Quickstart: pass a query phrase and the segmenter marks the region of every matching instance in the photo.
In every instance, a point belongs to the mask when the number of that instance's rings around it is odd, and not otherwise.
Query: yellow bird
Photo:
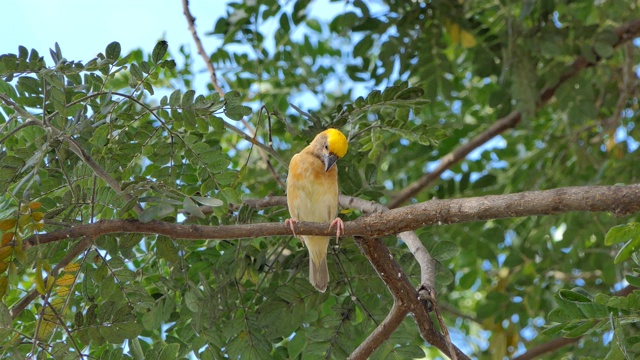
[[[336,235],[337,239],[344,230],[344,225],[341,219],[337,217],[338,203],[338,172],[335,163],[346,154],[348,147],[347,137],[336,129],[328,129],[318,134],[309,145],[291,159],[287,181],[287,202],[291,218],[285,221],[295,235],[294,224],[299,221],[330,223],[330,229],[337,226]],[[308,249],[310,257],[309,266],[309,279],[312,285],[322,292],[326,291],[329,280],[329,274],[326,260],[329,237],[321,236],[301,236],[303,243]]]

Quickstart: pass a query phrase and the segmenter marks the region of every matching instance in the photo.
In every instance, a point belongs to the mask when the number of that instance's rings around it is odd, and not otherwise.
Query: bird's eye
[[[329,148],[328,143],[325,143],[325,147],[324,145],[325,150],[328,150]]]

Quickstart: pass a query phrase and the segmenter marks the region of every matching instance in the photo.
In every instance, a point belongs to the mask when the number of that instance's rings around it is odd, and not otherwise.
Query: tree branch
[[[510,128],[515,127],[520,121],[523,115],[518,111],[513,111],[493,124],[489,128],[467,142],[441,158],[438,167],[432,172],[424,175],[416,181],[403,189],[393,198],[389,202],[388,207],[393,209],[404,203],[438,179],[442,173],[456,163],[462,160],[472,151],[485,143],[494,137]],[[582,56],[578,56],[553,86],[545,89],[540,93],[537,103],[537,108],[544,106],[553,96],[560,86],[586,68],[595,66],[601,59],[596,56],[596,62],[590,62]],[[617,47],[627,42],[640,35],[640,20],[633,20],[613,30],[619,38],[613,47]]]
[[[431,292],[435,293],[435,264],[428,251],[414,231],[405,231],[398,234],[398,237],[405,243],[420,266],[421,272],[421,285],[419,288],[422,297],[429,297]],[[389,211],[387,207],[375,202],[348,196],[340,195],[339,199],[340,205],[344,208],[355,208],[367,213],[383,213]]]
[[[534,359],[539,356],[546,353],[558,350],[560,348],[577,342],[581,337],[573,338],[568,338],[560,337],[545,343],[543,343],[532,348],[523,354],[511,359],[514,360],[529,360]]]
[[[206,52],[198,35],[195,26],[195,18],[191,13],[189,9],[189,0],[182,0],[183,12],[187,20],[189,29],[191,33],[197,48],[198,52],[203,59],[208,70],[210,77],[211,83],[215,90],[219,93],[221,97],[224,97],[224,92],[218,84],[217,78],[216,71],[209,57]]]
[[[442,200],[433,200],[380,213],[376,213],[345,223],[345,236],[355,236],[379,237],[397,234],[426,226],[470,222],[506,218],[554,214],[575,211],[598,212],[610,212],[616,216],[628,215],[640,211],[640,184],[621,186],[592,186],[570,187],[541,191],[532,191],[513,194]],[[213,226],[187,225],[158,221],[144,223],[136,220],[105,220],[90,224],[85,224],[62,229],[48,233],[35,235],[25,239],[25,245],[45,244],[66,239],[86,236],[93,237],[113,233],[136,233],[164,235],[176,239],[231,239],[291,235],[291,230],[283,223],[269,223]],[[298,222],[295,228],[296,234],[332,236],[334,232],[330,230],[328,224],[305,222]]]
[[[390,311],[386,317],[362,343],[349,355],[348,359],[353,360],[368,359],[371,354],[385,341],[386,341],[402,322],[408,313],[408,310],[398,305],[395,301]]]
[[[426,341],[437,348],[443,353],[450,357],[454,356],[458,359],[470,359],[456,347],[448,342],[446,338],[435,329],[432,321],[429,315],[428,304],[420,299],[418,292],[413,287],[400,266],[393,258],[392,254],[381,240],[376,238],[362,238],[357,236],[354,238],[361,251],[367,258],[374,267],[380,277],[390,291],[394,299],[394,306],[402,308],[414,314],[414,318],[416,322],[422,337]],[[361,349],[360,352],[365,353],[374,349]],[[454,348],[455,355],[451,355],[449,348]],[[379,336],[384,336],[384,332],[381,328]],[[387,336],[391,334],[391,330]]]
[[[4,143],[8,138],[12,136],[19,131],[24,128],[35,125],[38,125],[39,123],[38,121],[31,119],[29,119],[24,122],[15,128],[10,131],[4,136],[0,139],[0,144]],[[3,102],[4,100],[4,96],[2,96]],[[4,130],[4,127],[1,129],[0,130]]]

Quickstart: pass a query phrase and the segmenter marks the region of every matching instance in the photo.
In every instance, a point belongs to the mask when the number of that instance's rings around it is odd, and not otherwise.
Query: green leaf
[[[276,290],[276,295],[282,299],[290,303],[296,302],[301,300],[301,296],[299,292],[293,287],[289,286],[282,286],[277,289]]]
[[[11,334],[13,321],[9,310],[7,306],[2,302],[0,302],[0,335],[6,336]]]
[[[135,337],[137,338],[132,338],[129,343],[130,345],[131,354],[135,360],[143,360],[145,359],[143,350],[142,349],[139,338]]]
[[[76,328],[80,328],[83,326],[84,322],[84,316],[82,312],[81,311],[77,311],[74,316],[74,323]]]
[[[298,357],[306,347],[307,343],[307,338],[303,335],[305,331],[296,331],[295,336],[289,341],[288,348],[288,353],[290,358],[294,359]]]
[[[455,243],[448,241],[441,241],[436,243],[430,251],[431,257],[438,261],[443,261],[448,260],[456,256],[460,252],[460,248]]]
[[[632,254],[636,253],[640,248],[640,236],[638,236],[632,239],[625,243],[616,256],[614,260],[614,264],[618,264],[630,258]]]
[[[588,319],[590,320],[580,321],[576,322],[564,327],[563,332],[564,330],[564,337],[569,338],[574,338],[579,337],[583,335],[588,331],[592,329],[597,320],[593,319]]]
[[[605,237],[605,245],[611,245],[622,242],[626,242],[640,236],[640,223],[636,222],[632,222],[625,225],[619,225],[611,228]]]
[[[368,94],[366,100],[367,104],[372,105],[376,104],[382,101],[382,93],[378,90],[374,90]]]
[[[249,116],[252,112],[251,108],[247,106],[243,106],[241,105],[239,106],[227,106],[224,111],[225,115],[229,118],[236,121],[240,120],[245,116]]]
[[[226,170],[230,164],[230,160],[228,155],[221,152],[217,150],[212,150],[204,153],[200,154],[200,158],[206,163],[210,171],[214,172],[218,172]]]
[[[160,328],[162,321],[162,314],[158,306],[156,306],[142,316],[142,323],[143,327],[147,330],[154,330]]]
[[[113,327],[123,338],[128,339],[132,339],[137,337],[143,332],[144,328],[142,325],[136,322],[129,322],[123,323],[114,324]]]
[[[144,77],[144,75],[137,64],[134,63],[130,65],[130,72],[132,76],[132,78],[138,81],[143,81]]]
[[[612,245],[622,242],[626,242],[619,251],[614,260],[614,264],[618,264],[626,260],[640,248],[640,223],[633,222],[628,224],[616,226],[610,229],[605,237],[605,245]]]
[[[424,358],[425,354],[424,350],[420,347],[415,345],[406,345],[393,348],[392,353],[396,356],[401,359],[411,359]]]
[[[159,356],[156,358],[159,360],[173,360],[178,358],[178,353],[180,348],[180,344],[174,344],[169,344],[162,349]]]
[[[154,220],[163,218],[174,213],[174,209],[171,205],[167,204],[160,204],[156,205],[145,208],[139,216],[139,220],[143,222],[148,222]]]
[[[105,301],[99,308],[98,310],[97,317],[98,322],[106,322],[111,319],[111,317],[113,314],[115,310],[115,303],[112,301]]]
[[[165,236],[158,236],[156,243],[156,250],[157,256],[171,262],[175,263],[179,262],[180,258],[179,252],[174,243],[171,239]]]
[[[108,44],[106,48],[105,53],[106,58],[113,61],[117,60],[120,56],[121,50],[121,45],[117,42],[113,42],[109,44]]]
[[[353,51],[353,55],[356,57],[366,57],[368,53],[372,47],[374,43],[373,38],[370,36],[365,36],[354,46]]]
[[[410,87],[400,91],[395,95],[394,99],[397,100],[411,100],[419,98],[423,96],[424,96],[424,91],[422,88],[418,87]]]
[[[227,92],[224,97],[225,102],[227,107],[232,107],[235,105],[240,105],[241,99],[242,101],[242,96],[240,92],[235,90],[234,90]]]
[[[132,306],[127,304],[122,306],[117,310],[114,313],[112,317],[112,322],[115,323],[122,323],[134,321],[136,320],[136,316],[133,311],[133,307]]]
[[[279,23],[282,30],[286,32],[289,32],[291,28],[290,21],[287,13],[285,12],[283,12],[280,17]]]
[[[183,209],[190,214],[197,217],[201,219],[204,219],[205,217],[204,213],[200,210],[199,206],[189,197],[185,197],[183,201]]]
[[[193,90],[187,90],[182,97],[182,107],[185,108],[189,108],[193,105],[195,96],[195,91]]]
[[[181,90],[174,90],[171,94],[169,99],[169,103],[172,108],[175,108],[179,106],[181,102],[182,94],[180,91]]]
[[[382,96],[383,101],[389,101],[394,100],[396,96],[403,88],[400,86],[392,86],[388,87],[383,91]]]
[[[211,198],[198,196],[191,196],[191,198],[200,203],[207,206],[215,207],[222,206],[224,202],[220,200],[215,198]]]
[[[625,280],[631,285],[640,288],[640,277],[631,275],[625,275]]]
[[[157,43],[154,48],[152,52],[152,61],[155,63],[159,63],[165,55],[167,53],[168,47],[168,42],[163,40]]]

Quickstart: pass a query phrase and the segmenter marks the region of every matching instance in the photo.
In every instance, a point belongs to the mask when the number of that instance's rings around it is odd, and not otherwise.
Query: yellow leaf
[[[34,280],[36,286],[36,290],[41,294],[44,295],[46,292],[43,275],[42,274],[42,266],[41,261],[38,261],[37,264],[35,273]]]
[[[43,227],[44,229],[45,224],[41,222],[34,224],[35,229],[38,231],[42,231]]]
[[[5,220],[0,220],[0,231],[6,231],[14,228],[16,224],[16,220],[14,219],[3,219]]]
[[[607,153],[608,152],[609,152],[616,147],[617,144],[614,136],[610,136],[606,141],[605,144]],[[612,135],[612,132],[610,132],[610,135]]]
[[[42,212],[33,212],[31,215],[32,219],[37,222],[38,221],[42,220],[44,217],[44,213]]]
[[[23,263],[26,263],[26,254],[22,246],[22,241],[19,237],[17,240],[16,238],[16,246],[14,247],[13,256],[18,260]]]
[[[71,274],[65,274],[60,278],[55,281],[55,284],[59,286],[69,286],[73,284],[75,280],[75,276]]]
[[[15,233],[13,232],[7,232],[3,234],[1,239],[0,246],[4,246],[8,244],[8,243],[12,241]]]
[[[47,286],[46,288],[47,292],[51,290],[53,288],[55,281],[56,280],[52,277],[50,275],[47,279]]]
[[[9,263],[5,261],[0,261],[0,274],[4,273],[8,268],[9,267]]]
[[[468,49],[474,47],[477,43],[477,42],[472,34],[464,30],[461,30],[461,43],[464,48]]]
[[[36,201],[29,203],[28,207],[32,210],[36,210],[40,208],[41,207],[41,203]]]
[[[63,270],[66,272],[75,272],[79,270],[81,265],[77,263],[69,263]]]
[[[43,320],[40,325],[37,337],[40,340],[45,340],[52,334],[54,329],[55,329],[56,325],[55,323],[49,321]]]
[[[4,276],[0,276],[0,299],[5,295],[8,288],[8,281],[7,277],[3,275]]]
[[[446,20],[445,25],[446,30],[450,37],[453,44],[457,44],[460,43],[460,29],[459,25],[449,20]]]
[[[1,261],[7,258],[12,254],[13,250],[13,248],[8,246],[4,247],[1,247],[0,250],[0,261]]]
[[[61,286],[61,287],[56,288],[56,293],[59,297],[63,297],[67,296],[70,292],[70,288],[65,286]]]
[[[31,218],[30,214],[19,215],[18,224],[21,228],[31,222]]]
[[[50,301],[50,302],[53,308],[57,311],[59,312],[62,308],[65,302],[65,300],[61,298],[56,298]]]

